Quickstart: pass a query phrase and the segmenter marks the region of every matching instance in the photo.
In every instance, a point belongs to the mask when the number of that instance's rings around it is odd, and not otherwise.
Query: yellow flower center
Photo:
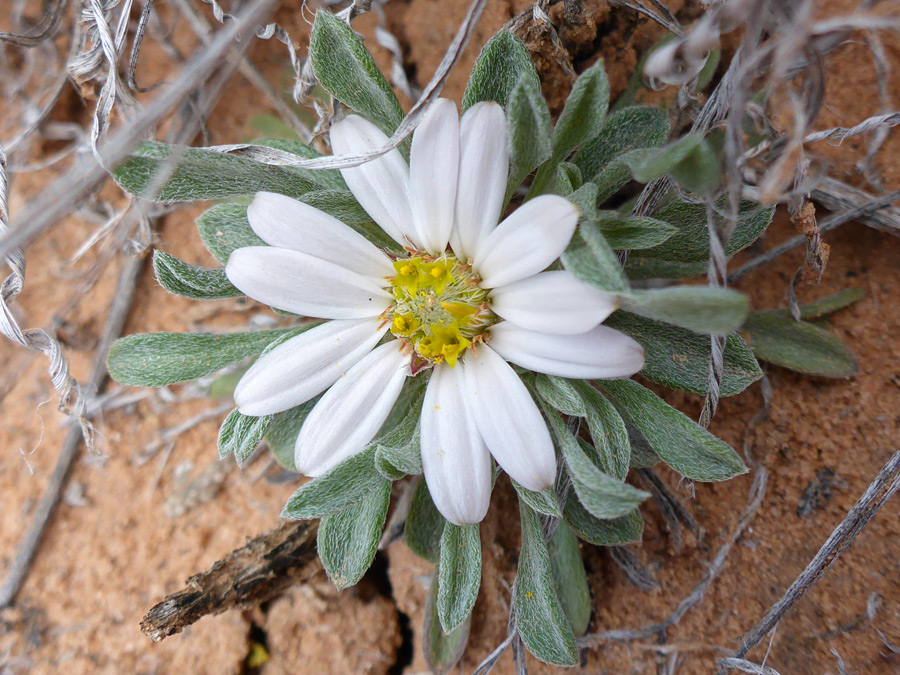
[[[390,281],[396,303],[392,309],[391,332],[398,338],[409,344],[419,357],[433,364],[445,362],[452,367],[472,344],[481,340],[486,329],[499,320],[491,310],[487,290],[479,287],[479,278],[468,265],[462,264],[452,253],[439,256],[421,255],[393,262],[397,274]]]

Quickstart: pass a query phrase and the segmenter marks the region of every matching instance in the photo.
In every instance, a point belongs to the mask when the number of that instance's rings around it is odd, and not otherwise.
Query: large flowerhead
[[[421,413],[421,451],[425,479],[437,508],[453,524],[478,523],[487,512],[492,484],[491,456],[521,486],[538,492],[552,486],[556,475],[556,452],[541,413],[510,363],[535,372],[582,379],[628,377],[643,368],[643,349],[630,337],[600,324],[616,307],[615,298],[576,279],[567,271],[545,271],[567,247],[579,219],[576,207],[560,196],[544,195],[530,200],[501,221],[509,166],[505,113],[499,105],[487,102],[474,105],[460,119],[452,101],[437,100],[413,135],[409,165],[396,149],[374,161],[341,172],[355,198],[377,224],[407,252],[389,256],[344,223],[315,208],[282,195],[258,192],[247,213],[252,230],[269,246],[239,248],[232,253],[225,271],[233,284],[250,297],[281,310],[328,320],[269,350],[246,372],[234,393],[241,413],[256,416],[285,411],[322,394],[300,429],[295,448],[295,466],[306,475],[319,476],[365,448],[385,422],[407,378],[431,371]],[[335,154],[360,154],[383,146],[388,139],[375,125],[353,114],[332,127],[330,138]]]

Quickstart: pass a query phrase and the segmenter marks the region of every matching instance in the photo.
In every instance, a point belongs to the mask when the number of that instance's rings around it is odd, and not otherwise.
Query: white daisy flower
[[[628,377],[643,368],[643,350],[632,338],[599,324],[616,308],[616,298],[582,282],[565,271],[544,271],[566,248],[578,223],[578,209],[561,196],[545,195],[529,200],[500,223],[508,174],[507,125],[502,107],[490,102],[475,104],[459,119],[454,102],[436,100],[413,135],[409,166],[398,150],[358,167],[341,170],[348,187],[373,220],[408,252],[403,257],[392,258],[339,220],[297,200],[273,193],[258,193],[247,211],[251,228],[269,246],[239,248],[231,254],[225,270],[230,281],[249,297],[284,311],[330,320],[276,346],[257,360],[242,378],[234,395],[241,414],[259,416],[285,411],[324,393],[302,425],[295,447],[296,469],[310,476],[320,476],[365,448],[386,420],[407,378],[432,368],[421,414],[421,447],[424,476],[435,505],[452,524],[478,523],[488,510],[491,488],[491,455],[512,478],[529,490],[541,491],[554,484],[557,455],[541,413],[510,363],[536,372],[581,379]],[[353,114],[331,128],[331,141],[335,154],[360,154],[381,147],[388,139],[375,125]]]

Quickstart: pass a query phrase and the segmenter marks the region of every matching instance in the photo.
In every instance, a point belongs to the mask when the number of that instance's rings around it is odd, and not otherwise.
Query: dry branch
[[[212,565],[209,569],[188,579],[185,588],[166,597],[163,601],[151,608],[141,622],[141,631],[155,642],[177,633],[206,615],[215,615],[230,609],[249,607],[265,602],[292,585],[306,580],[320,569],[316,552],[317,521],[293,521],[284,523],[273,531],[259,536]]]

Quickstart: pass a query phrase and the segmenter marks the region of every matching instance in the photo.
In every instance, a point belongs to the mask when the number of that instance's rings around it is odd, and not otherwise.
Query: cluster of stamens
[[[491,310],[487,291],[479,286],[480,279],[470,266],[461,262],[450,253],[437,256],[420,254],[393,262],[397,274],[390,281],[396,303],[391,310],[391,331],[394,336],[410,345],[416,356],[425,361],[422,366],[445,362],[453,368],[466,350],[483,339],[485,330],[499,320]]]

